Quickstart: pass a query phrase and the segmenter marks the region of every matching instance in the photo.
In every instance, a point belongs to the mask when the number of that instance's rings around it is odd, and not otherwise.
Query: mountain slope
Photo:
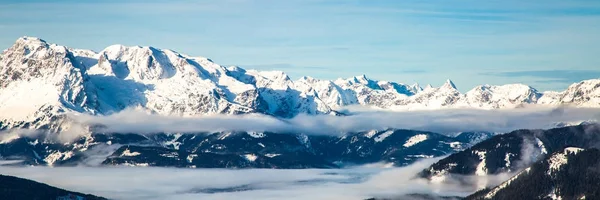
[[[504,134],[497,135],[489,139],[483,141],[469,148],[451,155],[433,164],[418,175],[421,177],[427,178],[433,181],[444,181],[447,177],[457,175],[477,175],[482,176],[490,174],[497,174],[507,172],[515,172],[520,170],[548,154],[567,147],[592,148],[598,147],[600,143],[600,124],[585,124],[552,129],[546,130],[519,130]]]
[[[495,199],[499,200],[508,199],[562,199],[566,200],[587,199],[600,199],[600,164],[600,150],[596,149],[584,149],[569,147],[552,154],[522,171],[507,181],[496,187],[478,192],[465,199]]]
[[[46,135],[16,138],[0,141],[0,159],[23,160],[22,164],[33,165],[63,166],[68,165],[93,165],[160,166],[195,168],[336,168],[349,165],[375,163],[383,163],[392,166],[405,166],[423,158],[437,157],[458,151],[471,145],[461,142],[454,138],[431,132],[395,129],[376,130],[354,133],[349,133],[342,136],[313,135],[265,132],[227,132],[174,134],[164,133],[148,135],[117,133],[95,133],[78,139],[71,143],[44,142]]]
[[[69,191],[33,181],[12,176],[0,175],[0,199],[34,199],[38,200],[49,199],[72,199],[101,200],[106,199],[101,197]]]
[[[450,108],[462,107],[488,109],[519,107],[524,104],[569,105],[592,107],[600,107],[600,80],[589,80],[574,84],[563,92],[540,92],[528,86],[517,84],[498,86],[479,86],[464,94],[460,93],[450,79],[439,88],[429,87],[424,89],[416,84],[410,85],[386,81],[377,81],[361,76],[331,81],[306,77],[293,81],[284,72],[246,70],[239,67],[223,67],[206,58],[190,56],[173,51],[148,47],[112,45],[99,52],[71,48],[49,43],[39,38],[22,37],[0,55],[0,129],[19,127],[61,129],[56,123],[62,118],[57,116],[68,111],[100,115],[105,115],[121,111],[126,108],[134,108],[164,115],[193,116],[218,113],[223,114],[259,113],[288,118],[301,114],[337,114],[336,110],[349,105],[362,105],[401,110]]]

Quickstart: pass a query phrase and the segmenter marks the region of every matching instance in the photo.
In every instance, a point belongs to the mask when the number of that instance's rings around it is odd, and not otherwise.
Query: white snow
[[[557,192],[556,188],[553,188],[550,193],[545,197],[548,197],[549,199],[556,200],[562,200],[562,197],[557,194],[558,190]]]
[[[433,158],[433,155],[407,155],[407,157],[422,158]]]
[[[253,162],[257,159],[257,156],[254,154],[246,154],[243,156],[247,159],[246,160]]]
[[[284,72],[247,70],[237,67],[223,67],[206,58],[190,56],[172,51],[149,47],[112,45],[97,53],[89,50],[73,49],[45,42],[37,38],[25,37],[18,39],[15,44],[0,55],[0,120],[4,120],[9,127],[21,121],[29,122],[70,111],[103,115],[118,112],[128,108],[136,108],[163,115],[187,116],[263,112],[257,108],[256,99],[260,96],[268,108],[268,114],[283,113],[287,118],[301,113],[312,114],[330,114],[332,110],[351,105],[359,105],[390,110],[415,110],[449,108],[473,108],[486,109],[513,108],[528,104],[559,105],[567,104],[584,107],[600,107],[600,79],[588,80],[573,84],[563,92],[540,92],[523,84],[511,84],[499,86],[481,85],[463,94],[456,89],[456,85],[449,80],[441,86],[422,89],[416,84],[411,85],[386,81],[373,80],[363,75],[346,79],[322,80],[306,77],[293,81]],[[51,122],[39,121],[33,128]],[[372,137],[377,134],[370,132],[365,136]],[[75,58],[69,57],[70,52]]]
[[[44,158],[44,161],[50,166],[51,166],[57,161],[62,160],[66,160],[70,158],[75,154],[71,151],[63,152],[57,151],[50,154]]]
[[[37,138],[36,140],[32,142],[27,142],[31,145],[34,146],[38,144],[39,142]]]
[[[583,150],[584,149],[573,147],[567,147],[569,148],[565,148],[563,152],[556,153],[550,157],[548,161],[549,163],[549,168],[547,172],[548,175],[552,175],[552,173],[559,170],[563,165],[568,163],[567,153],[568,154],[575,154]]]
[[[192,163],[193,159],[197,157],[197,154],[189,154],[186,158],[186,159],[188,163]]]
[[[437,170],[437,171],[432,168],[429,169],[432,175],[430,179],[432,183],[441,183],[445,181],[447,177],[448,171],[452,169],[457,166],[457,163],[449,163],[445,169]]]
[[[147,163],[130,163],[126,162],[121,165],[132,167],[147,167],[150,165]]]
[[[473,153],[479,156],[480,163],[477,165],[475,173],[478,176],[485,176],[487,175],[486,160],[486,153],[488,152],[475,150],[474,149]]]
[[[265,137],[265,134],[261,132],[254,132],[250,131],[246,133],[252,137],[257,138],[261,138]]]
[[[0,88],[0,119],[9,119],[15,121],[29,121],[35,118],[34,114],[39,110],[49,105],[58,105],[59,96],[58,95],[59,89],[49,81],[44,79],[31,79],[33,80],[15,81],[6,88]]]
[[[413,136],[408,139],[403,146],[405,147],[409,147],[424,141],[427,140],[428,136],[424,134],[420,134]]]
[[[376,134],[377,134],[378,131],[376,130],[370,130],[372,131],[368,131],[365,135],[365,137],[370,138],[371,138]]]
[[[491,199],[500,191],[508,186],[515,180],[520,176],[523,174],[528,174],[531,168],[529,167],[524,170],[520,172],[516,175],[512,177],[508,180],[504,182],[498,186],[494,188],[489,192],[486,194],[484,198],[487,199]]]
[[[265,154],[264,156],[272,158],[275,157],[282,155],[280,154]]]
[[[511,164],[510,158],[514,156],[514,154],[510,153],[508,153],[506,154],[504,159],[506,163],[505,166],[507,168],[508,172],[510,172],[510,168]]]
[[[377,137],[376,136],[374,140],[377,142],[380,142],[384,140],[389,136],[393,134],[394,132],[393,130],[389,130],[385,132],[380,134]]]
[[[449,144],[451,148],[458,149],[462,149],[462,143],[460,142],[449,142],[451,143],[447,143]]]
[[[160,156],[165,157],[174,158],[178,158],[178,156],[179,158],[178,153],[175,152],[173,153],[160,154]]]
[[[536,138],[536,142],[538,146],[539,147],[542,154],[548,154],[548,153],[542,141],[538,138]]]
[[[223,132],[225,133],[220,133],[220,136],[219,134],[218,140],[223,140],[230,136],[232,133],[233,132]]]
[[[177,134],[172,134],[173,138],[174,139],[164,142],[165,147],[166,146],[173,146],[174,149],[178,150],[180,145],[181,145],[181,142],[176,141],[183,135],[180,133],[175,133]]]
[[[141,155],[141,153],[137,152],[132,152],[128,149],[127,149],[120,155],[122,156],[126,156],[131,157]]]
[[[298,134],[297,137],[300,143],[304,145],[307,149],[310,149],[311,148],[311,144],[309,138],[306,134]]]

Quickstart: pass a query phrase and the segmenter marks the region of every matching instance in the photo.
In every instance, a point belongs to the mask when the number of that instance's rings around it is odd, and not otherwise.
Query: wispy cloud
[[[428,73],[429,71],[421,69],[408,69],[404,70],[392,70],[399,73],[408,74],[419,74]]]
[[[589,79],[596,79],[600,78],[600,70],[532,70],[528,71],[518,71],[500,72],[496,72],[480,73],[483,75],[497,76],[506,77],[524,77],[543,78],[548,80],[537,80],[537,82],[546,83],[556,82],[567,83],[580,82],[578,81]]]
[[[503,110],[450,109],[427,111],[390,112],[351,107],[342,112],[353,113],[349,116],[338,116],[320,115],[316,116],[300,115],[290,119],[282,119],[257,114],[243,115],[218,115],[195,117],[183,117],[155,115],[132,110],[128,110],[108,116],[94,116],[78,114],[69,114],[69,117],[77,123],[84,125],[101,125],[100,132],[128,132],[146,134],[165,132],[181,132],[190,133],[228,131],[264,131],[329,135],[341,135],[345,133],[378,129],[394,128],[420,130],[442,133],[451,133],[467,131],[479,131],[506,132],[518,129],[528,129],[551,128],[556,122],[575,122],[600,119],[600,109],[582,108],[533,106],[519,109]],[[63,139],[76,138],[84,131],[66,131],[60,134]]]
[[[287,63],[275,63],[273,64],[259,64],[239,65],[235,65],[242,67],[246,69],[257,69],[264,70],[283,69],[297,69],[318,70],[327,70],[331,68],[316,66],[299,66]]]

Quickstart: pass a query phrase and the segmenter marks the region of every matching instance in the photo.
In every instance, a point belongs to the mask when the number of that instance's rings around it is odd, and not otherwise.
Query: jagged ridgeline
[[[386,81],[378,81],[361,76],[331,81],[304,77],[293,81],[284,72],[246,70],[242,68],[221,66],[206,58],[190,56],[173,51],[149,47],[112,45],[99,52],[71,48],[49,43],[38,38],[22,37],[0,55],[0,120],[2,128],[21,127],[39,128],[54,120],[56,115],[68,111],[100,115],[118,112],[126,108],[134,107],[165,115],[193,116],[216,113],[226,114],[259,113],[286,118],[302,114],[338,114],[337,110],[346,105],[365,105],[388,109],[424,109],[457,107],[480,108],[512,108],[527,104],[562,105],[566,104],[578,106],[600,107],[600,80],[589,80],[573,84],[564,92],[541,92],[523,84],[512,84],[499,86],[481,85],[462,95],[449,79],[443,86],[422,88],[416,84],[410,85]]]

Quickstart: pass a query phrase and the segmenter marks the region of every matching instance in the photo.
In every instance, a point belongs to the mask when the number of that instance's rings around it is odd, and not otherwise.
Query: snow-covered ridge
[[[419,134],[411,137],[407,140],[405,144],[402,145],[405,147],[409,147],[419,143],[428,139],[427,135],[423,134]]]
[[[548,175],[552,175],[552,173],[560,169],[562,165],[567,164],[568,160],[567,155],[570,154],[576,154],[581,151],[583,151],[583,148],[569,147],[563,150],[563,152],[558,152],[552,155],[548,160],[549,168],[547,173]]]
[[[465,94],[460,93],[453,82],[448,79],[443,86],[422,88],[417,84],[406,84],[368,79],[365,75],[331,81],[305,77],[293,81],[283,72],[246,70],[236,66],[224,67],[207,58],[190,56],[170,50],[164,50],[151,47],[112,45],[99,52],[71,48],[49,43],[39,38],[23,37],[0,55],[0,127],[23,126],[24,123],[36,121],[35,128],[53,121],[56,114],[70,111],[102,115],[114,113],[130,107],[164,115],[193,116],[218,113],[223,114],[260,113],[281,117],[292,117],[298,114],[334,114],[336,110],[349,105],[362,105],[391,110],[404,110],[450,108],[475,108],[488,109],[520,107],[524,104],[569,105],[592,107],[600,107],[600,79],[583,81],[572,85],[564,92],[540,92],[526,85],[516,84],[497,86],[484,85],[476,87]]]

